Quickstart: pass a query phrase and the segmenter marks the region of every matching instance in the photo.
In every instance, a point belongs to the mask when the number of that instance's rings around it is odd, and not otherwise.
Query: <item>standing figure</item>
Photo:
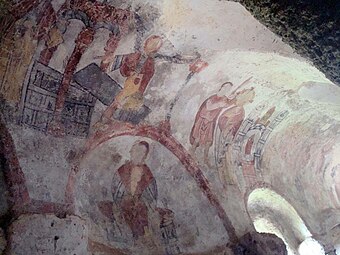
[[[166,207],[157,207],[157,188],[156,181],[150,169],[145,162],[149,152],[149,144],[145,141],[137,141],[132,146],[130,150],[130,159],[117,170],[114,175],[111,186],[113,201],[99,201],[97,205],[102,214],[109,219],[117,226],[121,236],[126,228],[131,231],[135,247],[140,245],[155,248],[147,254],[162,254],[175,255],[180,254],[180,249],[178,246],[178,240],[176,230],[176,226],[174,223],[174,212]]]
[[[120,92],[116,97],[114,101],[105,111],[103,115],[104,119],[111,119],[113,114],[117,108],[131,111],[138,110],[143,104],[143,95],[155,72],[155,55],[162,45],[162,40],[160,36],[152,35],[144,43],[144,53],[138,52],[116,57],[114,62],[112,64],[112,70],[116,70],[119,69],[122,76],[126,78],[123,89]]]
[[[123,121],[136,117],[143,118],[148,114],[150,110],[143,109],[144,100],[144,94],[155,73],[156,59],[178,64],[190,64],[191,77],[194,73],[198,73],[208,65],[199,59],[200,55],[198,54],[191,56],[182,56],[178,54],[171,56],[162,55],[158,53],[163,44],[163,41],[161,37],[157,35],[152,35],[145,40],[143,48],[143,51],[137,51],[137,52],[125,55],[117,55],[109,65],[109,69],[114,70],[120,70],[120,74],[125,78],[123,89],[120,91],[111,104],[102,115],[101,122],[106,123],[110,123],[111,119],[117,119]],[[125,115],[133,117],[125,118]]]
[[[53,55],[56,51],[59,45],[64,42],[62,34],[66,31],[67,21],[63,19],[57,19],[57,15],[52,5],[51,1],[46,1],[43,6],[39,14],[37,19],[38,23],[36,36],[39,42],[44,41],[44,47],[40,53],[39,62],[45,65],[48,65]]]
[[[217,136],[215,155],[216,164],[218,171],[220,175],[220,179],[223,184],[235,184],[234,179],[230,173],[230,169],[232,169],[232,151],[230,146],[234,139],[243,121],[245,116],[245,112],[239,101],[235,101],[235,106],[229,109],[222,111],[217,121],[218,123],[218,127],[219,135]]]
[[[255,96],[254,88],[252,87],[249,89],[245,89],[235,94],[234,105],[221,113],[218,119],[218,127],[221,133],[221,137],[223,148],[221,152],[220,151],[217,160],[218,160],[217,165],[222,183],[233,184],[235,183],[234,179],[231,174],[232,164],[233,164],[232,159],[231,143],[232,143],[245,117],[245,113],[244,106],[249,103],[252,103]],[[224,162],[219,162],[220,159]]]
[[[144,141],[139,141],[133,145],[130,151],[131,159],[118,169],[113,179],[112,186],[112,191],[114,207],[119,208],[120,215],[124,220],[131,230],[132,234],[135,239],[144,236],[149,225],[148,216],[148,211],[151,209],[155,210],[157,201],[157,188],[156,181],[148,166],[144,163],[149,152],[149,144]]]
[[[209,150],[213,143],[214,132],[215,130],[216,121],[222,109],[228,108],[234,105],[234,100],[232,96],[228,97],[227,94],[231,89],[233,85],[230,81],[222,84],[217,93],[211,96],[203,102],[198,111],[196,115],[194,124],[192,128],[190,136],[191,150],[191,154],[194,155],[198,147],[204,147],[204,163],[210,166],[208,158]]]
[[[11,44],[8,49],[3,49],[0,57],[5,59],[2,59],[2,64],[6,63],[0,73],[2,77],[0,77],[1,81],[0,92],[5,99],[14,103],[18,103],[20,99],[22,86],[26,75],[27,70],[36,49],[37,42],[34,38],[34,22],[30,20],[22,21],[24,20],[19,20],[16,24],[16,30],[11,40]]]

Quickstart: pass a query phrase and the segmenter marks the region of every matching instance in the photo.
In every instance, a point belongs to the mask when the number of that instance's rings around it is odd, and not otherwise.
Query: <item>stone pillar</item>
[[[39,61],[40,62],[46,65],[48,65],[53,55],[57,48],[56,44],[60,43],[56,40],[55,32],[58,28],[52,28],[52,26],[56,24],[56,15],[51,3],[47,2],[39,16],[37,37],[39,41],[44,39],[45,43],[45,48],[41,51]]]
[[[65,101],[72,78],[78,64],[83,54],[88,47],[92,42],[94,38],[94,33],[95,31],[91,28],[85,27],[79,34],[75,41],[76,45],[68,61],[65,69],[63,78],[57,94],[56,105],[54,116],[54,118],[49,127],[48,131],[52,134],[57,136],[61,136],[65,135],[65,131],[62,122],[62,113],[64,106]]]
[[[4,176],[8,191],[8,201],[7,201],[9,208],[16,210],[29,203],[30,199],[29,193],[26,185],[26,181],[25,176],[21,169],[15,150],[15,146],[12,138],[2,119],[0,117],[0,148],[1,166]]]

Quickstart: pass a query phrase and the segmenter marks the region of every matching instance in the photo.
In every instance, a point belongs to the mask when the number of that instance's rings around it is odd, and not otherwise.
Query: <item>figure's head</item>
[[[16,22],[16,31],[15,35],[16,37],[20,37],[24,36],[24,34],[28,32],[29,34],[33,36],[34,28],[35,24],[32,20],[28,19],[24,20],[25,21],[20,20]]]
[[[152,35],[145,40],[144,45],[144,52],[148,55],[155,53],[159,50],[163,43],[163,42],[161,37],[156,35]]]
[[[56,27],[60,30],[58,31],[61,31],[61,33],[65,33],[67,29],[67,28],[70,24],[70,21],[65,18],[62,18],[62,17],[58,19],[56,23]]]
[[[130,150],[130,152],[131,162],[132,162],[137,165],[139,164],[143,164],[149,152],[149,144],[145,141],[137,141],[137,142],[133,144]]]
[[[115,15],[118,24],[120,25],[118,26],[122,26],[127,25],[128,22],[132,15],[131,11],[127,9],[126,10],[124,9],[116,9],[116,17]]]
[[[223,96],[227,95],[230,91],[233,85],[233,83],[231,82],[226,82],[222,84],[219,89],[217,93],[219,96]]]
[[[251,89],[245,89],[237,93],[235,98],[236,100],[236,105],[241,106],[242,106],[248,103],[252,103],[255,96],[255,92],[253,87],[249,88]]]

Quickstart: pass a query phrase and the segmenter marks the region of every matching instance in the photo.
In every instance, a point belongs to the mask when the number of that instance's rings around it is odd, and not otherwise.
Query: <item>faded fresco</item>
[[[103,184],[99,176],[99,182],[102,186],[99,196],[92,192],[96,187],[92,184],[90,190],[86,185],[82,185],[82,189],[79,194],[79,199],[83,202],[79,209],[85,213],[90,212],[90,217],[94,224],[93,231],[98,233],[107,242],[111,242],[116,243],[116,246],[123,247],[132,246],[135,250],[140,246],[147,247],[147,245],[156,247],[154,251],[149,251],[144,254],[180,254],[179,242],[176,228],[177,224],[176,219],[176,213],[168,207],[169,197],[163,197],[164,191],[164,186],[159,186],[156,178],[153,173],[156,170],[169,171],[166,166],[165,169],[158,169],[152,170],[148,164],[154,165],[155,159],[148,159],[153,152],[150,144],[144,140],[136,140],[132,144],[128,154],[130,154],[125,164],[121,155],[117,153],[105,153],[109,157],[104,161],[108,169],[104,169],[100,166],[95,166],[91,163],[85,167],[86,174],[84,178],[98,178],[98,171],[106,177],[112,177],[111,183],[107,182],[107,186]],[[81,195],[84,192],[88,194],[89,200],[83,199]],[[104,225],[105,235],[100,228],[100,219]],[[123,143],[130,143],[130,139],[124,139]],[[96,172],[89,167],[99,167]],[[98,210],[101,215],[93,217]],[[118,166],[117,162],[122,162],[124,163]],[[112,145],[105,148],[109,150]],[[98,179],[93,182],[98,184]],[[158,198],[161,194],[162,198]],[[106,200],[109,196],[110,200]]]
[[[254,229],[244,201],[251,190],[258,186],[274,187],[277,192],[291,197],[295,208],[315,232],[321,229],[313,218],[324,210],[340,210],[339,159],[339,89],[277,37],[259,23],[238,3],[215,1],[209,4],[202,1],[109,1],[45,1],[22,1],[20,11],[1,39],[0,62],[0,92],[2,104],[1,130],[6,140],[3,151],[17,155],[10,160],[13,170],[6,170],[5,177],[17,185],[13,193],[13,205],[18,204],[22,213],[50,213],[61,217],[71,214],[84,220],[88,237],[87,248],[91,254],[202,254],[210,251],[225,252],[243,236]],[[223,11],[231,15],[203,16],[203,10],[208,7],[218,14]],[[232,28],[234,23],[240,23],[239,29]],[[218,28],[226,25],[225,31]]]

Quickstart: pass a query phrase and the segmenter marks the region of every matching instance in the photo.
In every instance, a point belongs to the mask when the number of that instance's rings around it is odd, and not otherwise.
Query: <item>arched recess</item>
[[[68,9],[70,10],[66,10],[62,11],[59,15],[59,18],[68,21],[74,19],[79,20],[84,23],[85,27],[93,28],[95,30],[102,28],[109,30],[112,33],[116,35],[120,33],[118,25],[114,23],[110,22],[95,22],[91,21],[91,19],[85,12],[78,10]]]
[[[256,188],[250,192],[246,200],[246,205],[247,211],[253,222],[256,231],[263,233],[269,233],[277,235],[280,238],[286,243],[288,254],[293,255],[302,255],[307,254],[310,245],[316,245],[320,250],[320,252],[314,254],[324,254],[322,246],[312,238],[312,234],[311,233],[302,219],[292,205],[284,198],[271,189],[264,187],[262,188]]]
[[[157,127],[146,125],[142,125],[135,127],[125,123],[117,123],[109,127],[104,131],[98,131],[90,138],[88,140],[79,154],[75,156],[74,163],[71,169],[68,180],[65,193],[65,200],[74,210],[74,204],[75,200],[74,191],[80,172],[79,166],[86,156],[102,144],[114,138],[127,135],[148,138],[161,144],[174,154],[183,165],[188,172],[194,179],[199,188],[200,188],[211,204],[216,210],[218,216],[221,220],[224,227],[227,231],[231,242],[236,243],[238,239],[236,235],[235,230],[231,221],[222,206],[217,197],[210,188],[210,184],[195,161],[186,149],[161,125]]]
[[[90,19],[87,15],[87,14],[81,11],[77,10],[66,10],[60,13],[59,17],[66,20],[75,19],[82,21],[86,27],[92,27],[93,25]]]

